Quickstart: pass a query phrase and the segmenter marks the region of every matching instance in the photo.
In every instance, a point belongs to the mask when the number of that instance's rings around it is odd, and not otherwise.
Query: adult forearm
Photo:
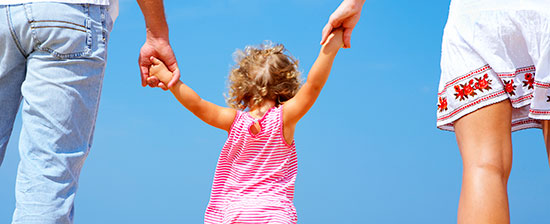
[[[362,6],[365,2],[367,0],[345,0],[343,1],[348,1],[354,3],[355,5]]]
[[[163,0],[137,0],[145,19],[147,35],[147,38],[151,38],[168,40],[168,27],[164,11]]]

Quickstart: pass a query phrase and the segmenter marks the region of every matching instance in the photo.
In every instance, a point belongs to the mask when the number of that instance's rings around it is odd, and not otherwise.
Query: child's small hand
[[[173,73],[167,68],[163,62],[156,58],[151,56],[150,60],[152,64],[149,68],[149,75],[157,77],[160,81],[164,83],[168,83],[171,79],[173,75]]]
[[[329,52],[337,52],[340,48],[344,47],[343,36],[343,29],[341,28],[337,28],[339,29],[334,29],[327,39],[328,40],[324,43],[323,48]]]

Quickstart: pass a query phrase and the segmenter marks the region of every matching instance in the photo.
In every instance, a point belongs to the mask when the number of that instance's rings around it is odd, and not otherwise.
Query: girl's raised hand
[[[150,59],[151,63],[152,63],[149,68],[149,75],[157,77],[161,82],[166,83],[170,82],[173,76],[173,74],[166,66],[163,62],[156,58],[152,56]]]
[[[333,29],[332,31],[323,45],[323,52],[328,53],[332,53],[337,52],[340,48],[344,47],[344,30],[343,28],[339,28],[337,29]]]

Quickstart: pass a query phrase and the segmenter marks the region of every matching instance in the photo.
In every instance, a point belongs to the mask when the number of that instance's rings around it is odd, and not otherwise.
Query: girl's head
[[[264,44],[257,47],[247,46],[244,51],[238,50],[234,53],[236,63],[235,67],[231,70],[229,77],[229,94],[226,98],[228,104],[233,108],[241,110],[247,108],[252,109],[260,105],[267,100],[275,101],[275,107],[295,96],[301,85],[300,74],[297,69],[298,61],[292,57],[285,54],[285,49],[283,45]]]

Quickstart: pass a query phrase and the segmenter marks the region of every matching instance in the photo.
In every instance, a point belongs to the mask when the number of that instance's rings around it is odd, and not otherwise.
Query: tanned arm
[[[328,78],[331,70],[334,59],[338,51],[343,45],[343,33],[342,29],[335,29],[330,35],[325,43],[322,47],[318,57],[316,60],[309,73],[305,84],[301,88],[293,98],[284,103],[283,112],[283,116],[284,128],[283,132],[287,143],[291,143],[293,138],[295,127],[297,123],[308,111],[312,107],[320,93]]]
[[[148,84],[152,87],[160,87],[166,90],[168,88],[173,86],[180,77],[180,72],[177,65],[177,61],[169,42],[169,31],[165,16],[163,2],[162,0],[137,0],[145,19],[146,27],[146,41],[140,50],[140,54],[138,59],[138,63],[140,67],[142,86],[146,86]],[[173,78],[165,83],[160,83],[155,79],[149,79],[149,67],[151,63],[149,59],[152,56],[158,58],[163,61],[174,75]]]
[[[175,84],[170,89],[170,90],[179,102],[186,108],[203,121],[210,125],[224,130],[229,131],[237,112],[235,109],[218,106],[201,98],[196,92],[179,80],[177,80]],[[150,74],[158,78],[163,82],[171,80],[173,75],[163,63],[163,62],[153,57],[151,59],[152,65],[150,68]]]

